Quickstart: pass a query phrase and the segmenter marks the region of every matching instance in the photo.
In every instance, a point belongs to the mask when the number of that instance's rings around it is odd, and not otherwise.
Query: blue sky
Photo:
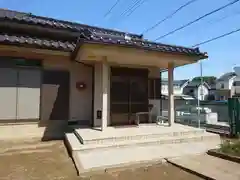
[[[120,0],[120,2],[115,8],[110,15],[104,18],[104,15],[115,2],[115,0],[30,0],[0,0],[0,7],[19,11],[30,12],[36,15],[45,16],[72,21],[109,28],[111,28],[140,34],[147,28],[153,25],[159,20],[163,18],[189,0],[170,0],[166,1],[156,0],[148,0],[129,17],[122,17],[121,14],[136,0]],[[164,43],[191,46],[195,44],[208,39],[236,29],[240,27],[239,23],[240,19],[240,1],[234,5],[206,18],[191,26],[174,34],[160,40],[159,42]],[[240,32],[199,47],[203,51],[207,51],[209,55],[209,59],[203,61],[203,75],[210,75],[219,76],[225,72],[232,71],[232,67],[235,65],[240,65]],[[198,0],[177,14],[171,19],[162,24],[153,30],[144,35],[145,38],[152,40],[194,19],[233,0]],[[200,64],[194,64],[178,68],[175,71],[175,79],[189,78],[200,75]]]

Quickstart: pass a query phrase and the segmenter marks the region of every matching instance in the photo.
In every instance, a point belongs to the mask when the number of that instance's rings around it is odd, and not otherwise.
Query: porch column
[[[168,114],[169,126],[172,126],[174,123],[175,116],[174,101],[173,83],[173,73],[174,67],[172,63],[169,63],[168,68]]]
[[[109,97],[110,99],[109,90],[109,66],[106,60],[104,60],[102,64],[102,120],[101,127],[102,131],[106,128],[109,121],[110,112],[109,111]]]

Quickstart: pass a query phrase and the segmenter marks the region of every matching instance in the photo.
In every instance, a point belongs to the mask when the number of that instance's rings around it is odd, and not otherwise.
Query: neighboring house
[[[237,76],[235,72],[228,72],[219,77],[216,81],[216,85],[215,100],[226,100],[234,95],[234,83],[236,76]]]
[[[189,82],[187,86],[183,89],[183,94],[184,94],[197,98],[195,99],[204,100],[208,100],[208,97],[211,89],[211,85],[210,87],[206,82],[201,83],[200,81],[192,81],[190,82]]]
[[[221,89],[230,90],[232,87],[234,80],[236,76],[236,73],[234,72],[230,72],[226,73],[219,77],[216,82],[216,89]]]
[[[239,98],[240,94],[240,67],[236,67],[238,66],[234,67],[233,69],[236,74],[236,76],[233,83],[232,91],[234,96],[238,96]]]
[[[31,14],[0,9],[0,91],[0,123],[19,123],[34,122],[40,126],[46,127],[44,135],[49,133],[53,136],[64,131],[70,121],[90,128],[99,126],[103,131],[107,126],[124,125],[133,123],[137,112],[147,112],[149,107],[149,98],[160,98],[159,84],[154,86],[147,84],[149,79],[159,79],[159,69],[168,69],[169,84],[173,87],[173,73],[174,67],[194,63],[201,59],[207,58],[207,54],[200,52],[198,48],[190,48],[153,42],[146,40],[140,35],[96,27],[44,17],[36,16]],[[174,122],[174,110],[173,91],[169,93],[169,121]]]
[[[208,82],[209,87],[210,85],[209,94],[207,100],[211,100],[209,101],[214,100],[215,100],[216,88],[216,83],[209,84]]]
[[[174,80],[173,85],[174,96],[175,95],[182,95],[183,93],[183,88],[186,87],[189,82],[189,80]],[[162,79],[161,89],[161,93],[164,95],[167,95],[168,93],[168,80],[166,79]]]

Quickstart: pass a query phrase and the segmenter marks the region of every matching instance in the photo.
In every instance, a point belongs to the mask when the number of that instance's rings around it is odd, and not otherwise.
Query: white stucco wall
[[[178,86],[175,86],[173,87],[174,95],[182,95],[183,93],[183,88],[182,88]],[[168,85],[162,85],[161,93],[165,95],[168,95]]]
[[[65,70],[69,70],[71,65],[71,61],[69,60],[45,60],[44,59],[43,64],[44,69],[50,69]]]
[[[101,126],[101,119],[97,119],[97,110],[101,110],[102,112],[102,90],[101,92],[102,88],[102,70],[101,65],[100,63],[96,63],[94,67],[94,126]]]
[[[70,121],[91,121],[92,117],[92,72],[93,68],[79,63],[73,63],[75,62],[71,63],[70,74]],[[85,84],[86,88],[82,90],[78,90],[76,87],[76,82],[81,82]],[[87,122],[85,123],[80,123],[82,124],[86,124]]]
[[[92,119],[92,68],[79,63],[73,62],[69,60],[62,60],[64,61],[56,60],[44,60],[43,63],[45,69],[67,70],[70,74],[70,79],[69,110],[69,121],[91,121]],[[84,82],[86,85],[86,89],[79,91],[76,87],[76,82],[80,81],[78,82]]]
[[[97,118],[97,112],[98,110],[102,111],[103,110],[102,105],[103,107],[103,90],[102,86],[103,80],[102,82],[103,72],[103,68],[102,63],[98,62],[100,63],[95,63],[94,67],[94,113],[94,118],[93,123],[94,121],[94,127],[98,127],[102,125],[102,120]],[[106,124],[109,125],[110,123],[110,66],[107,65],[105,68],[108,68],[108,72],[105,72],[108,77],[107,86],[108,86],[106,91],[108,98],[107,97],[107,102],[108,106],[106,107],[108,112],[107,113],[108,118]]]
[[[217,82],[216,87],[216,89],[218,89],[231,90],[233,83],[235,79],[235,77],[232,78],[228,80],[222,81]],[[222,86],[223,84],[223,88]]]
[[[209,93],[209,91],[206,86],[202,85],[201,85],[196,89],[194,89],[194,97],[195,97],[200,100],[206,100]]]

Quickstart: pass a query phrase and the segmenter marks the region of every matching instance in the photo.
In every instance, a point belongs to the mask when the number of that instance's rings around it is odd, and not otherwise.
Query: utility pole
[[[201,78],[200,82],[201,80],[200,85],[200,97],[199,96],[198,99],[198,106],[197,104],[198,108],[198,128],[202,127],[200,125],[201,122],[199,121],[201,120],[200,115],[200,98],[202,99],[203,97],[203,91],[202,87],[203,83],[203,79],[202,75],[203,77],[202,65],[202,61],[200,61],[200,80]]]

